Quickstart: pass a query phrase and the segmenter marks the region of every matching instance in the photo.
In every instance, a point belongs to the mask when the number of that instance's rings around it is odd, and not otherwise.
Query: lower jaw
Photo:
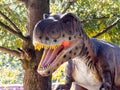
[[[38,73],[43,76],[49,76],[50,75],[58,69],[60,65],[64,63],[66,61],[60,57],[62,59],[57,59],[56,57],[55,62],[51,63],[49,67],[43,68],[42,69],[39,65],[38,68]],[[59,56],[58,55],[58,57],[59,57]],[[60,61],[61,60],[63,61]]]

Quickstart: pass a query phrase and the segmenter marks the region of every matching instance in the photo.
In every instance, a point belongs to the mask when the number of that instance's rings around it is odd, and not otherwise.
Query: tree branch
[[[2,8],[6,8],[12,5],[14,5],[20,2],[16,1],[15,2],[7,3],[9,4],[0,5],[0,10]]]
[[[8,31],[15,35],[16,35],[22,39],[22,40],[27,41],[27,38],[23,36],[24,35],[20,32],[17,32],[13,29],[6,25],[0,21],[0,26],[1,26],[7,30]]]
[[[16,31],[21,32],[20,29],[18,29],[16,25],[5,15],[0,11],[0,16],[2,16],[9,24],[10,22],[10,24]]]
[[[101,17],[99,18],[93,18],[82,20],[81,23],[84,23],[88,21],[101,20],[109,18],[110,17]]]
[[[15,50],[11,50],[7,48],[0,46],[0,51],[6,53],[13,55],[17,57],[20,57],[20,52],[19,52]]]
[[[99,36],[103,34],[109,30],[113,27],[118,23],[120,23],[120,18],[115,21],[110,25],[102,31],[97,34],[94,36],[93,37],[93,38],[97,38]]]

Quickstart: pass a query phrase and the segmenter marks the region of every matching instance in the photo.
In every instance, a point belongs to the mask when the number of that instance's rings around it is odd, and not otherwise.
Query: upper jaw
[[[60,46],[59,44],[57,45],[49,45],[38,42],[34,42],[33,44],[34,44],[35,49],[40,51],[40,49],[45,48],[55,49],[56,48]]]

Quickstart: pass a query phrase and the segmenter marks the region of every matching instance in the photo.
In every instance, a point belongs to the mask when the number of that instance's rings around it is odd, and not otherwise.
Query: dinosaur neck
[[[80,54],[80,58],[83,59],[88,66],[91,64],[95,63],[96,52],[95,49],[94,44],[86,34],[83,30],[82,34],[83,36],[83,44]]]

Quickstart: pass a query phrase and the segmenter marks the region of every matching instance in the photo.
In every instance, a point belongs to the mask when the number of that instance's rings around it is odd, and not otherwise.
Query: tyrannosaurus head
[[[35,48],[35,49],[40,50],[42,47],[44,50],[44,51],[40,62],[38,67],[38,71],[41,75],[46,76],[52,73],[63,63],[79,55],[81,48],[83,44],[82,33],[83,32],[82,28],[78,19],[75,15],[71,13],[66,13],[68,14],[60,15],[45,16],[45,18],[37,23],[34,29],[33,34],[33,44]]]

